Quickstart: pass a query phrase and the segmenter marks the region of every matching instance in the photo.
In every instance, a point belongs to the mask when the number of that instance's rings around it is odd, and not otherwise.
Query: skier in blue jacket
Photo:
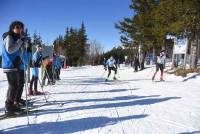
[[[24,35],[24,25],[22,22],[18,21],[13,21],[15,22],[12,22],[9,28],[9,31],[3,34],[2,56],[2,64],[3,72],[6,73],[8,84],[8,88],[7,95],[5,103],[5,111],[9,113],[16,112],[21,110],[18,104],[21,100],[21,95],[23,90],[24,82],[24,71],[23,71],[27,60],[26,53],[25,49],[27,49],[28,45],[26,45],[26,41],[27,41],[26,37]]]
[[[41,50],[42,52],[42,47],[41,45],[37,45],[36,48],[37,49],[35,53],[33,54],[32,61],[32,77],[30,82],[29,95],[40,95],[44,93],[38,91],[37,88],[38,79],[39,73],[39,69],[41,65],[42,57]],[[33,83],[34,85],[34,91],[33,88]]]
[[[60,75],[61,65],[62,67],[61,63],[61,59],[59,55],[56,55],[55,62],[54,61],[55,74],[56,80],[60,80]]]

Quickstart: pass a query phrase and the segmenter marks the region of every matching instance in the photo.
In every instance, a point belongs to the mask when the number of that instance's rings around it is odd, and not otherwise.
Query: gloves
[[[30,43],[26,41],[22,44],[22,48],[24,51],[31,52],[32,52],[32,48],[31,43]]]
[[[115,63],[113,67],[116,69],[117,69],[117,65]]]
[[[28,42],[29,38],[25,36],[21,36],[21,38],[20,39],[24,42]]]

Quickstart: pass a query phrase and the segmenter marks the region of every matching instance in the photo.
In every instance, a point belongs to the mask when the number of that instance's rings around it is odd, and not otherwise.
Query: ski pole
[[[27,116],[28,126],[29,124],[29,117],[28,104],[27,95],[28,97],[27,93],[28,87],[28,82],[26,73],[26,69],[24,69],[24,75],[25,81],[25,85],[26,99],[26,110]]]
[[[118,77],[119,78],[120,78],[119,74],[119,70],[117,73]]]
[[[53,84],[52,80],[51,80],[47,70],[45,67],[45,71],[47,75],[47,77],[51,84]]]
[[[46,73],[48,81],[52,84],[53,84],[52,80],[51,80],[47,70],[44,66],[44,74],[45,73]],[[43,67],[44,65],[43,61],[42,60]],[[43,78],[42,79],[43,81]]]
[[[156,66],[152,66],[152,68],[150,72],[148,73],[147,77],[149,77],[149,76],[153,71],[155,67]]]
[[[25,53],[24,52],[28,53],[27,50],[28,46],[27,48],[28,44],[29,46],[28,42],[25,42],[26,47],[25,52],[23,48],[22,50],[21,59],[23,60],[24,66],[24,77],[25,83],[24,83],[26,95],[26,113],[28,125],[29,125],[29,118],[28,103],[27,96],[28,96],[27,92],[28,88],[28,77],[26,76],[28,76],[27,72],[28,74],[27,68],[29,63],[26,63],[26,61],[23,57],[23,56]],[[31,60],[29,58],[28,58],[28,60]],[[26,56],[28,56],[27,54]],[[27,61],[29,62],[31,61],[29,61]]]
[[[119,70],[117,69],[117,65],[116,67],[118,78],[120,78],[119,74]]]
[[[100,77],[102,78],[107,70],[106,69]]]

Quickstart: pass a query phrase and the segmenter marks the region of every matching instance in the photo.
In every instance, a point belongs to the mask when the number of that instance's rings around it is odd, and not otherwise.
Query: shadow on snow
[[[23,133],[36,134],[34,133],[41,134],[47,133],[52,134],[58,134],[71,133],[89,130],[92,129],[99,128],[107,126],[116,124],[122,121],[133,120],[144,118],[148,116],[147,114],[143,114],[139,115],[135,115],[123,117],[115,118],[111,118],[103,116],[97,117],[92,117],[77,119],[63,121],[55,122],[44,122],[39,124],[27,125],[15,126],[17,127],[9,128],[1,131],[4,132],[7,134],[12,134],[14,133],[19,134]]]

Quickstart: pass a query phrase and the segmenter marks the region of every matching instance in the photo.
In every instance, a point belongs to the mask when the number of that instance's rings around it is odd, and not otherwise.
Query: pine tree
[[[83,22],[81,25],[81,28],[79,29],[78,36],[78,42],[79,40],[78,45],[80,51],[79,64],[82,65],[84,61],[83,61],[86,54],[86,50],[87,38],[85,27]]]
[[[42,45],[42,40],[40,35],[35,32],[34,31],[33,38],[33,44],[36,45]]]
[[[59,52],[59,50],[61,54],[64,54],[68,62],[68,65],[73,66],[82,65],[87,61],[84,61],[84,57],[86,56],[87,40],[87,37],[85,27],[83,22],[80,29],[72,28],[66,28],[66,32],[64,36],[60,36],[54,40],[54,46],[55,52]]]
[[[145,1],[137,0],[132,0],[132,4],[130,5],[130,9],[134,11],[136,13],[133,17],[129,18],[123,18],[125,19],[117,24],[116,23],[116,28],[120,29],[120,30],[123,35],[121,36],[121,40],[123,44],[124,42],[122,41],[129,42],[127,43],[131,48],[131,46],[136,47],[139,49],[139,45],[140,45],[141,51],[141,60],[140,58],[141,64],[141,69],[144,69],[144,62],[147,51],[149,51],[158,40],[157,36],[155,36],[153,30],[155,26],[155,21],[153,16],[154,10],[158,5],[158,2],[155,0],[143,0]],[[133,44],[136,44],[136,46],[133,46]]]

